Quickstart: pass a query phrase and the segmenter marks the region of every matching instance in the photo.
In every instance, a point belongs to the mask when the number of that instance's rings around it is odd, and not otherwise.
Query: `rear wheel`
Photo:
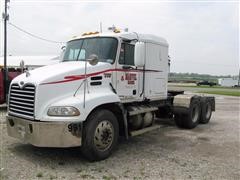
[[[98,110],[96,111],[90,115],[84,127],[83,135],[82,152],[83,154],[88,160],[93,161],[101,160],[105,159],[110,156],[110,155],[116,146],[117,144],[119,133],[119,128],[117,119],[111,111],[105,110]]]
[[[201,112],[200,103],[198,99],[192,99],[189,109],[187,113],[180,114],[176,114],[175,117],[175,122],[177,126],[181,128],[190,129],[194,128],[199,124],[200,114]]]
[[[207,99],[204,99],[202,102],[202,109],[201,107],[202,111],[201,112],[200,123],[205,124],[206,124],[210,121],[212,113],[212,105],[210,101],[207,101]]]
[[[182,118],[181,114],[175,114],[174,117],[175,123],[178,127],[183,128]]]

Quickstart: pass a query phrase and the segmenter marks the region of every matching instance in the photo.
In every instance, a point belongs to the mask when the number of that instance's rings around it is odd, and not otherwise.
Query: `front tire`
[[[119,127],[117,119],[114,114],[110,111],[102,109],[101,110],[97,110],[92,113],[87,120],[86,124],[84,125],[82,141],[83,141],[82,146],[82,152],[83,154],[88,160],[93,161],[97,161],[105,159],[110,156],[112,152],[115,148],[117,144],[119,135]]]

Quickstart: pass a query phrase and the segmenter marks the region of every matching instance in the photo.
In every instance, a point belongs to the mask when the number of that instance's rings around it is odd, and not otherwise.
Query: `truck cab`
[[[11,83],[9,93],[9,99],[7,120],[8,134],[25,142],[40,147],[67,147],[82,146],[82,153],[90,160],[99,160],[107,158],[116,146],[119,135],[127,137],[140,134],[143,132],[155,129],[154,122],[155,116],[159,116],[160,109],[168,109],[167,114],[172,114],[170,109],[173,109],[174,97],[169,95],[167,88],[168,76],[168,44],[165,39],[152,35],[148,35],[133,33],[102,33],[94,32],[92,33],[86,33],[81,36],[75,37],[68,41],[60,63],[39,68],[25,73],[15,78]],[[181,113],[190,108],[192,97],[188,97],[183,104],[181,101],[176,100],[177,106],[183,106],[184,111],[180,110]],[[187,127],[192,128],[196,126],[200,120],[200,100],[196,110],[197,116],[194,122]],[[213,103],[211,102],[210,110],[213,110]],[[176,108],[176,112],[179,113],[179,108]]]

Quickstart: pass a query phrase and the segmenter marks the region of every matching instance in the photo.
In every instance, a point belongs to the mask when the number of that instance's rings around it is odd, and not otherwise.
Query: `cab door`
[[[135,100],[139,98],[140,91],[139,90],[139,72],[141,75],[142,71],[135,68],[134,63],[134,44],[123,42],[121,45],[121,47],[118,61],[116,70],[117,76],[116,74],[117,82],[117,94],[119,95],[120,99],[126,101],[130,101]]]

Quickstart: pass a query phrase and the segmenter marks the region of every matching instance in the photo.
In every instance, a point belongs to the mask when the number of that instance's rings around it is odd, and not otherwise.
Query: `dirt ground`
[[[120,140],[118,147],[111,157],[103,161],[91,163],[84,159],[79,152],[79,148],[60,149],[52,148],[39,148],[28,145],[21,144],[19,141],[7,136],[4,110],[0,110],[1,115],[0,132],[1,139],[0,154],[1,159],[0,179],[19,179],[23,180],[34,179],[103,179],[107,180],[114,179],[209,179],[240,179],[240,119],[239,115],[240,107],[240,98],[223,96],[216,96],[216,111],[213,115],[209,124],[199,126],[192,130],[186,130],[178,129],[172,121],[166,122],[160,121],[161,128],[152,132],[126,140]]]

